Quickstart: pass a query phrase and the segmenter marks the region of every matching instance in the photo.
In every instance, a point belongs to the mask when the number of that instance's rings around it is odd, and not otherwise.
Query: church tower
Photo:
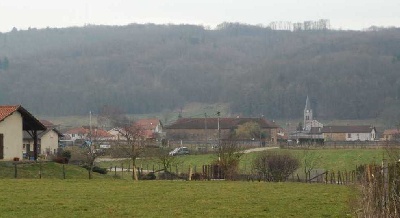
[[[304,118],[303,129],[306,131],[310,131],[310,130],[312,126],[313,118],[313,114],[310,103],[309,98],[307,95],[306,103],[304,111]]]

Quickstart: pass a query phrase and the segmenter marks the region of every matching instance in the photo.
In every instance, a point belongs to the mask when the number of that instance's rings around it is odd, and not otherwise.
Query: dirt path
[[[257,152],[267,150],[275,149],[279,149],[279,147],[260,147],[258,148],[254,148],[242,151],[244,152],[242,153],[246,153]]]

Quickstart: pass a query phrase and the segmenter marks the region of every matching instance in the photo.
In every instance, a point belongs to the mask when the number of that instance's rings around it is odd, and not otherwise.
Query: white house
[[[4,160],[23,159],[23,133],[27,132],[33,141],[33,155],[35,160],[37,159],[38,151],[38,131],[45,131],[46,127],[40,122],[36,118],[20,105],[8,105],[4,106],[0,106],[0,160]]]
[[[322,132],[324,136],[325,141],[371,141],[376,140],[376,131],[375,127],[367,125],[362,125],[360,126],[325,126],[322,128]]]

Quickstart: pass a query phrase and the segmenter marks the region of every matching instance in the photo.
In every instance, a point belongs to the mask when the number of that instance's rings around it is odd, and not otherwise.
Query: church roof
[[[325,126],[322,128],[322,132],[325,133],[370,133],[375,129],[373,126],[365,125],[361,125],[359,126]]]

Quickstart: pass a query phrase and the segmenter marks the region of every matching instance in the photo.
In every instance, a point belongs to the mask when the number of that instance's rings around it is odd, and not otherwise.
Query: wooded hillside
[[[262,114],[269,118],[297,118],[302,116],[306,95],[310,96],[311,102],[319,118],[340,119],[353,119],[380,118],[390,120],[400,120],[400,29],[381,29],[377,31],[349,31],[327,30],[291,32],[241,24],[223,23],[213,30],[191,25],[144,25],[134,24],[126,26],[88,26],[79,28],[14,30],[7,33],[0,33],[0,104],[22,104],[34,113],[44,115],[62,115],[85,114],[90,110],[95,111],[106,105],[113,105],[128,113],[150,113],[176,109],[190,102],[217,103],[230,103],[232,114],[241,114],[245,116],[258,116]]]

